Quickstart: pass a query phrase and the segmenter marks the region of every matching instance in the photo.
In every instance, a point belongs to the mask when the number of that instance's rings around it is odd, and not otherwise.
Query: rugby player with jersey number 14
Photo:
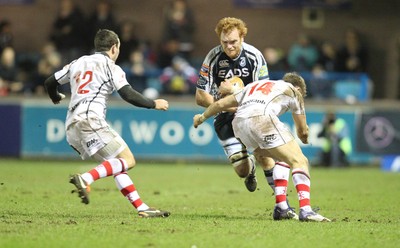
[[[219,91],[220,84],[228,79],[234,79],[234,91],[238,90],[242,87],[241,82],[244,86],[254,81],[269,78],[267,64],[260,50],[244,41],[248,30],[244,21],[240,19],[232,17],[225,17],[220,19],[215,28],[216,33],[220,44],[210,50],[203,61],[199,74],[195,98],[197,105],[206,108],[219,99],[226,96]],[[279,175],[283,178],[289,178],[290,166],[282,162],[275,161],[255,152],[253,154],[249,153],[245,146],[235,137],[232,127],[232,121],[235,115],[235,107],[216,115],[214,121],[214,128],[219,140],[219,142],[234,170],[239,177],[244,179],[244,183],[248,191],[255,192],[257,188],[256,169],[256,160],[261,166],[266,180],[274,192],[275,189],[274,175]],[[296,219],[298,217],[294,214],[288,218]],[[290,209],[289,205],[285,206]]]

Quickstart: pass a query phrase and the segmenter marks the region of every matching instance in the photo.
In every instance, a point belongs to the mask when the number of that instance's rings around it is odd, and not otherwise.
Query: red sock
[[[293,182],[296,188],[298,195],[299,203],[299,207],[302,208],[306,208],[311,209],[310,202],[310,179],[307,173],[301,169],[293,169],[292,174]]]
[[[107,177],[109,176],[118,174],[127,170],[128,168],[126,161],[124,159],[120,159],[114,158],[115,159],[110,159],[105,161],[88,172],[83,174],[82,173],[82,177],[88,185],[101,178]]]
[[[274,180],[275,186],[275,194],[276,204],[278,204],[282,202],[286,202],[286,198],[287,186],[288,183],[287,180],[283,180],[279,179],[278,180]]]
[[[131,179],[126,172],[123,172],[119,174],[114,176],[115,181],[117,186],[120,191],[130,202],[137,210],[145,210],[149,208],[145,203],[143,203]]]
[[[290,167],[285,163],[277,162],[275,166],[273,171],[274,185],[274,190],[276,202],[276,205],[283,209],[289,208],[286,201],[287,189],[289,175],[290,171]]]

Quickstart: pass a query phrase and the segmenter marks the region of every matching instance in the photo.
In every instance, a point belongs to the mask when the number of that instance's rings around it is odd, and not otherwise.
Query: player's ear
[[[118,43],[120,42],[116,43],[112,46],[113,52],[117,52],[118,48],[119,50],[120,43]]]
[[[117,44],[115,44],[111,47],[111,51],[114,55],[116,52],[117,48]]]

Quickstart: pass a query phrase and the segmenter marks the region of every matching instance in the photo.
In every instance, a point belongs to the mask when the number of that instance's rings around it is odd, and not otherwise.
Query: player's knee
[[[254,156],[256,160],[261,166],[263,169],[264,170],[268,170],[272,169],[275,165],[275,160],[270,157],[267,156],[263,154],[259,151],[257,149],[254,153]]]
[[[133,155],[131,155],[127,156],[123,157],[123,158],[127,164],[128,170],[133,168],[136,164],[136,163],[135,159]]]
[[[308,167],[309,163],[308,165],[309,162],[306,156],[302,155],[298,155],[300,156],[296,156],[292,158],[292,161],[287,161],[290,162],[291,166],[294,168],[301,168],[305,167],[304,168]]]
[[[118,154],[117,158],[125,159],[123,160],[125,161],[127,166],[127,170],[132,169],[136,164],[135,158],[133,154],[129,148],[127,146],[122,152]]]
[[[259,152],[257,151],[259,150],[255,150],[253,154],[255,158],[258,162],[263,162],[265,160],[265,156],[264,156]]]
[[[229,159],[231,163],[234,167],[236,167],[240,165],[244,162],[246,161],[249,156],[247,152],[245,151],[241,151],[236,153],[235,153],[230,156]]]
[[[307,166],[309,165],[309,161],[306,156],[302,155],[301,158],[302,162],[301,163],[306,166]]]
[[[250,172],[252,165],[252,161],[249,156],[247,152],[243,151],[230,155],[229,159],[235,171],[239,177],[243,178],[247,177]]]

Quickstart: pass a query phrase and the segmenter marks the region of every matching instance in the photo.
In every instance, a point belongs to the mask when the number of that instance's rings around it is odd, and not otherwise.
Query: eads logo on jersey
[[[250,75],[249,70],[248,68],[235,68],[232,70],[220,70],[218,73],[218,77],[221,78],[225,79],[226,78],[230,78],[234,76],[240,77],[242,78],[247,77]]]
[[[270,135],[266,135],[263,139],[263,140],[266,144],[270,144],[276,140],[277,139],[277,135],[276,134],[272,134]]]

